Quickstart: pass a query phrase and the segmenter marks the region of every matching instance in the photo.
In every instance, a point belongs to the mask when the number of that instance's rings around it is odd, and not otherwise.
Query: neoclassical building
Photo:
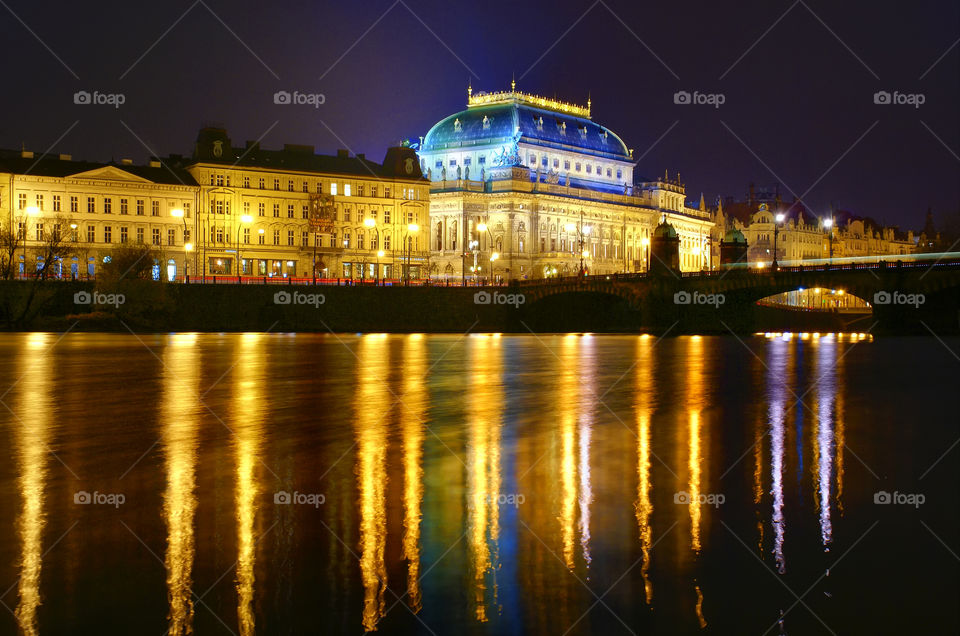
[[[431,276],[438,278],[538,278],[576,274],[582,266],[590,274],[644,271],[649,268],[650,233],[664,217],[680,237],[680,266],[685,272],[711,268],[711,220],[708,211],[687,206],[685,187],[679,178],[636,179],[632,152],[617,134],[592,120],[590,100],[586,107],[519,92],[513,83],[509,91],[476,94],[468,87],[467,109],[446,117],[431,128],[419,145],[420,168],[430,181],[430,224]]]

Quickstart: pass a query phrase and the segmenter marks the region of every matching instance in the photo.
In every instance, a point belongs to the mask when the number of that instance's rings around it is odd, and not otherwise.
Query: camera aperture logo
[[[480,305],[511,305],[517,308],[525,303],[525,298],[524,294],[518,293],[504,293],[495,291],[491,292],[487,291],[481,291],[474,294],[474,303]]]
[[[95,491],[92,493],[80,490],[74,493],[74,504],[81,505],[111,505],[118,508],[125,503],[125,495],[121,493],[102,493]]]
[[[724,93],[702,93],[698,91],[688,92],[690,91],[681,90],[674,93],[673,100],[676,105],[705,105],[712,106],[717,109],[725,103],[726,99]]]
[[[74,304],[81,305],[111,305],[117,308],[121,305],[125,303],[125,294],[106,294],[95,290],[92,292],[82,291],[74,293]]]
[[[320,493],[302,493],[295,491],[292,493],[285,491],[279,491],[274,493],[274,504],[281,505],[289,505],[293,504],[302,505],[310,505],[317,508],[325,503],[325,495]]]
[[[874,493],[874,504],[881,505],[887,505],[891,504],[902,505],[911,505],[917,508],[925,503],[925,495],[921,493],[901,493],[897,491],[890,493],[886,491],[879,491]]]
[[[925,303],[925,295],[921,293],[909,294],[898,291],[879,291],[874,294],[873,301],[873,305],[910,305],[917,308]]]
[[[291,292],[285,291],[275,292],[273,298],[274,304],[281,305],[310,305],[316,308],[325,303],[325,296],[322,294],[308,294],[296,291]]]
[[[320,105],[325,104],[325,95],[321,93],[302,93],[298,91],[291,91],[281,90],[274,93],[273,98],[274,105],[308,105],[318,109]]]
[[[125,103],[126,99],[125,94],[121,93],[102,93],[98,91],[89,92],[89,91],[82,90],[74,93],[73,98],[74,105],[107,105],[119,109],[119,107]]]
[[[705,505],[710,505],[716,508],[725,503],[725,495],[721,493],[698,493],[695,498],[689,493],[685,491],[679,491],[674,494],[674,503],[680,505],[690,505],[694,504]]]
[[[891,92],[882,90],[874,93],[873,98],[874,105],[903,105],[912,106],[917,109],[926,102],[925,94],[921,93],[903,93],[896,91]]]
[[[697,291],[692,292],[680,291],[674,294],[673,298],[676,305],[711,305],[717,308],[725,303],[725,297],[723,293],[707,294]]]

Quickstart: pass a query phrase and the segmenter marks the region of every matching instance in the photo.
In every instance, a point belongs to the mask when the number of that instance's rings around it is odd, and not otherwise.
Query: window
[[[319,194],[323,193],[322,192],[322,182],[320,181],[318,181],[316,185],[316,192]]]
[[[78,213],[78,196],[70,196],[70,212],[74,213]]]
[[[167,236],[167,245],[171,246],[175,245],[176,232],[175,229],[168,229]]]
[[[365,234],[361,231],[358,231],[357,238],[357,245],[358,249],[364,249],[365,238]]]
[[[472,158],[470,157],[466,157],[464,160],[464,165],[466,166],[470,166],[472,162]]]
[[[386,186],[384,186],[384,198],[390,198],[391,196],[391,192],[390,187]]]
[[[145,230],[141,227],[136,228],[136,239],[138,244],[143,244],[144,240]]]
[[[348,208],[344,208],[343,213],[343,220],[346,221],[350,221],[351,219],[351,210]]]
[[[42,241],[43,239],[43,227],[44,227],[42,223],[37,223],[35,228],[36,236],[36,240],[38,241]]]
[[[587,164],[586,167],[586,172],[587,174],[591,174],[592,172],[592,166],[589,164]]]
[[[159,216],[159,202],[157,201],[152,201],[151,204],[151,215],[157,217],[155,216]]]
[[[273,206],[273,217],[278,218],[280,217],[280,204],[278,203],[274,203]]]
[[[457,165],[457,161],[456,159],[453,159],[449,160],[449,165],[450,167],[454,167]]]
[[[244,188],[249,188],[250,186],[250,179],[248,176],[244,176],[242,182]]]
[[[555,169],[559,168],[559,159],[554,159],[553,162],[553,166]]]
[[[289,181],[288,179],[288,191],[293,192],[294,190],[294,182],[291,178]]]
[[[243,214],[245,215],[249,215],[250,211],[250,202],[248,201],[244,201],[243,204]]]
[[[389,233],[384,234],[384,249],[386,250],[390,250],[391,248],[391,238]]]
[[[159,245],[161,241],[160,228],[152,228],[152,241],[154,245]]]
[[[280,180],[276,177],[273,181],[273,188],[276,192],[280,190]]]
[[[564,163],[564,170],[569,170],[570,168],[570,162],[569,160],[565,160]]]
[[[105,198],[104,201],[104,213],[107,214],[111,214],[112,212],[112,202],[111,198]]]
[[[112,230],[111,226],[104,226],[104,243],[112,243]]]
[[[302,219],[309,219],[309,206],[307,205],[303,205],[302,208]]]
[[[250,242],[251,231],[250,228],[243,228],[243,240],[244,244],[249,244]]]
[[[351,196],[351,184],[345,184],[344,187],[344,196]]]
[[[18,196],[18,210],[25,210],[27,206],[27,195],[24,193],[20,193]]]
[[[35,197],[36,202],[36,206],[41,212],[44,208],[44,195],[38,193]]]
[[[128,240],[128,226],[120,226],[120,242],[125,244]]]
[[[265,236],[261,229],[258,233],[258,244],[260,245],[264,245],[265,241]]]
[[[265,190],[265,182],[264,178],[259,178],[259,189],[263,190],[264,188]]]
[[[336,247],[338,246],[337,239],[337,233],[338,232],[334,231],[331,233],[330,242],[330,247]]]
[[[265,203],[261,202],[259,203],[258,204],[258,216],[263,217],[265,216]]]
[[[307,231],[303,231],[302,234],[301,241],[301,245],[304,247],[308,247],[309,243],[309,234]]]
[[[580,163],[576,163],[575,166],[575,170],[578,172],[582,171],[581,170],[581,165]]]
[[[608,167],[606,171],[606,175],[608,178],[612,177],[612,170],[609,168]]]
[[[95,225],[87,225],[87,242],[91,243],[95,243]]]
[[[349,232],[345,230],[343,238],[343,247],[345,248],[349,248],[350,246],[350,239],[351,237]]]
[[[216,200],[214,203],[215,209],[215,213],[221,215],[223,214],[224,210],[224,202],[221,200]]]
[[[305,179],[302,183],[302,191],[303,193],[307,193],[309,191],[308,187],[308,183]]]
[[[361,184],[358,184],[357,189],[357,196],[361,196],[361,197],[365,196],[365,186]]]
[[[57,212],[61,211],[61,195],[53,195],[53,211]]]
[[[390,224],[391,222],[391,208],[385,208],[384,211],[384,215],[383,219],[385,224]]]
[[[330,194],[334,196],[338,194],[337,184],[335,183],[331,183],[330,186]]]
[[[439,170],[440,170],[443,168],[443,164],[442,160],[437,160],[435,163],[435,168]]]
[[[291,218],[290,219],[294,218],[294,204],[288,204],[287,214],[287,218]]]
[[[478,162],[480,165],[484,165],[486,162],[486,156],[484,155],[480,155],[478,158]]]
[[[128,199],[124,198],[120,198],[120,215],[128,215],[129,209],[128,203]]]
[[[184,229],[184,238],[183,236],[184,243],[186,243],[190,241],[190,229]]]
[[[221,174],[217,174],[216,177],[216,185],[219,186],[223,186],[224,184],[224,176]]]
[[[137,200],[136,201],[136,215],[141,216],[145,215],[144,214],[144,200],[140,199],[139,199]]]
[[[276,229],[273,232],[273,244],[275,245],[279,245],[280,241],[280,230]]]
[[[620,169],[618,169],[616,173],[617,177],[618,180],[622,179],[622,170]]]
[[[371,197],[377,197],[378,191],[378,189],[376,185],[372,185],[371,188]]]

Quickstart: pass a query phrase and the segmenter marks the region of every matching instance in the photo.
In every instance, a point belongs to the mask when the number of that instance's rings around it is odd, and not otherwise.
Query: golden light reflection
[[[176,636],[192,633],[194,610],[192,598],[192,570],[195,549],[194,528],[193,524],[197,503],[195,494],[196,478],[196,456],[198,437],[196,411],[193,405],[198,378],[198,363],[194,334],[173,334],[163,354],[163,440],[167,481],[163,509],[168,534],[165,562],[167,573],[167,587],[169,606],[169,635]]]
[[[426,342],[420,333],[405,338],[404,350],[405,386],[404,384],[402,426],[404,481],[403,557],[407,564],[407,602],[415,613],[422,608],[422,595],[419,584],[420,572],[420,547],[421,507],[423,492],[422,454],[423,450],[423,423],[426,413],[428,398],[425,387],[425,377],[428,371],[426,362],[427,358]]]
[[[639,338],[637,342],[637,368],[635,388],[635,408],[637,420],[638,460],[638,487],[635,508],[638,525],[642,556],[641,573],[644,583],[646,604],[652,603],[653,586],[649,576],[650,554],[652,547],[652,526],[649,520],[653,511],[651,475],[650,419],[655,407],[653,400],[656,390],[654,383],[654,360],[652,356],[653,343],[650,338]]]
[[[558,386],[558,392],[562,400],[559,405],[561,446],[561,512],[560,516],[562,545],[564,561],[569,569],[575,568],[574,551],[576,532],[577,472],[575,449],[576,430],[575,425],[575,413],[571,398],[577,394],[578,381],[576,373],[577,336],[571,334],[563,337],[561,344],[561,368]]]
[[[701,475],[703,459],[701,455],[701,428],[700,415],[703,399],[703,381],[704,364],[703,339],[694,337],[690,339],[687,356],[687,378],[689,429],[688,456],[688,479],[689,511],[691,522],[691,548],[698,554],[701,549],[700,531],[702,510],[700,502],[701,492]]]
[[[256,502],[260,492],[258,477],[263,432],[261,414],[265,373],[263,345],[264,334],[251,333],[243,335],[239,344],[234,370],[231,416],[231,427],[235,436],[236,476],[235,497],[238,550],[236,568],[238,628],[240,636],[249,636],[255,633],[255,617],[253,609],[255,574],[255,527],[257,507]]]
[[[592,502],[592,474],[590,460],[590,452],[592,433],[592,411],[590,407],[595,399],[596,393],[595,381],[596,369],[599,362],[596,358],[596,340],[590,336],[579,339],[580,351],[578,357],[584,367],[580,375],[580,393],[578,402],[579,494],[578,500],[580,517],[579,524],[581,549],[586,566],[589,567],[592,561],[590,542],[591,537],[590,518],[590,506]]]
[[[491,338],[470,339],[471,369],[469,394],[469,443],[467,457],[468,530],[467,535],[472,564],[475,617],[480,622],[488,621],[487,606],[497,607],[496,573],[499,568],[498,555],[500,482],[500,414],[503,404],[500,350],[500,340]]]
[[[387,574],[385,565],[386,525],[385,496],[387,477],[386,466],[388,411],[391,403],[388,382],[389,368],[389,340],[373,334],[362,336],[358,347],[357,388],[355,395],[355,408],[357,444],[357,473],[360,504],[360,568],[364,591],[362,622],[365,631],[375,631],[378,623],[385,613],[384,595],[387,583]]]
[[[47,474],[47,456],[49,452],[49,426],[51,418],[51,401],[50,392],[52,377],[48,351],[54,341],[49,334],[36,333],[28,335],[24,353],[18,357],[24,363],[18,384],[19,398],[13,421],[16,428],[16,440],[19,469],[18,487],[22,501],[22,508],[16,525],[21,549],[18,588],[19,600],[15,614],[21,632],[29,636],[38,635],[37,610],[41,602],[40,583],[42,560],[42,536],[46,521],[44,510],[44,491]]]

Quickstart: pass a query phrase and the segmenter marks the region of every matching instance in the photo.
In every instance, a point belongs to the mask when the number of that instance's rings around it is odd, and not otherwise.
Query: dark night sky
[[[423,134],[440,118],[464,108],[468,77],[477,91],[505,89],[514,73],[522,90],[582,103],[592,93],[594,119],[616,131],[636,153],[639,175],[681,172],[689,197],[745,194],[749,181],[762,186],[780,182],[785,199],[799,194],[818,213],[831,203],[903,227],[922,227],[926,208],[955,215],[960,207],[960,45],[960,5],[953,1],[869,2],[786,1],[748,2],[419,2],[264,2],[219,0],[160,2],[49,3],[36,0],[6,0],[0,16],[6,72],[0,147],[58,151],[94,161],[129,157],[140,163],[150,154],[189,153],[201,122],[224,123],[235,143],[262,137],[264,147],[306,142],[327,153],[344,146],[379,160],[390,142]],[[277,89],[324,94],[327,102],[318,108],[273,104]],[[73,104],[77,90],[124,93],[127,102],[118,108]],[[722,107],[674,104],[675,91],[724,94]],[[878,90],[925,96],[922,106],[873,104]]]

